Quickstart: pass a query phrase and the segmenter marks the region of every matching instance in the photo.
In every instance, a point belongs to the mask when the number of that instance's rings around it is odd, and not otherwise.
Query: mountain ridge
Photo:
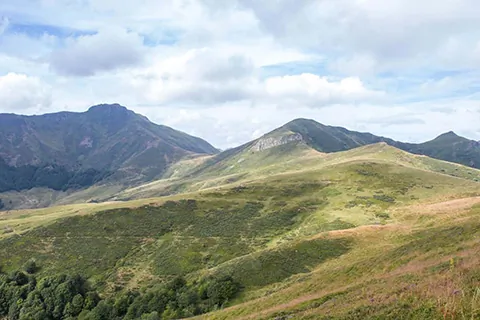
[[[362,132],[352,131],[342,127],[328,126],[311,119],[300,118],[291,121],[279,128],[265,135],[271,134],[280,129],[284,128],[296,133],[300,133],[304,137],[304,141],[313,148],[321,152],[334,152],[343,151],[373,143],[383,142],[400,149],[411,153],[424,155],[438,159],[463,164],[475,168],[480,168],[480,142],[462,137],[451,131],[446,132],[429,141],[421,143],[407,143],[394,140],[390,138],[375,135],[368,132]]]
[[[226,174],[242,171],[239,167],[245,168],[249,166],[253,168],[270,163],[279,162],[293,158],[309,149],[324,153],[332,153],[344,151],[376,143],[385,143],[391,146],[410,153],[427,156],[437,159],[466,165],[478,169],[480,165],[480,143],[449,133],[443,134],[433,140],[418,144],[401,142],[385,137],[375,135],[368,132],[360,132],[352,131],[342,127],[325,125],[311,119],[297,118],[253,140],[234,148],[228,149],[215,155],[193,170],[186,176],[190,178],[197,176]],[[470,145],[475,146],[470,149]]]

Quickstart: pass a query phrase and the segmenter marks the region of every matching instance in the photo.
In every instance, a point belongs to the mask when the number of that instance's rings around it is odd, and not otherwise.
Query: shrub
[[[381,194],[377,195],[373,195],[374,199],[385,202],[391,203],[395,202],[395,199],[392,197],[387,195]]]
[[[33,273],[37,272],[38,268],[34,259],[29,259],[23,266],[23,270],[28,273],[31,274],[35,274]]]
[[[390,218],[390,215],[386,212],[378,212],[380,213],[375,213],[375,215],[377,218],[388,219]]]

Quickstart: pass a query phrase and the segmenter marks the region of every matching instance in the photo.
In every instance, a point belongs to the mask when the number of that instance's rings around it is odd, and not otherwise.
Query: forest
[[[189,284],[184,278],[179,276],[141,291],[131,290],[125,290],[106,297],[101,297],[96,289],[82,276],[60,274],[40,278],[35,275],[39,269],[34,260],[29,260],[22,269],[6,274],[0,273],[0,317],[7,317],[12,320],[42,320],[49,319],[53,320],[68,319],[92,320],[129,319],[174,319],[202,314],[220,308],[237,295],[242,287],[229,276],[215,277],[207,277]]]

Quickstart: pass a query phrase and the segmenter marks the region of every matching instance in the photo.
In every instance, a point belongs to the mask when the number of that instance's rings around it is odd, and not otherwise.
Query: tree
[[[143,314],[140,319],[143,320],[161,320],[160,316],[159,316],[158,312],[154,311],[156,312],[154,312],[147,314]]]
[[[212,305],[220,307],[230,299],[234,297],[238,292],[240,288],[239,284],[233,280],[232,276],[225,276],[218,279],[214,279],[209,283],[207,289],[206,287],[206,292],[209,299]]]
[[[34,274],[38,269],[37,265],[34,259],[29,259],[23,266],[23,270],[29,274]]]
[[[3,201],[2,200],[1,198],[0,200],[0,210],[3,210],[5,207],[5,205]]]

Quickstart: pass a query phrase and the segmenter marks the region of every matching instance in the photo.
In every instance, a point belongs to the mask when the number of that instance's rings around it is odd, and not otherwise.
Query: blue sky
[[[215,1],[207,0],[141,0],[137,2],[106,0],[2,0],[0,7],[0,112],[35,114],[65,110],[84,111],[94,104],[116,102],[147,116],[152,120],[205,138],[222,149],[248,141],[295,118],[306,117],[327,124],[344,126],[350,129],[366,131],[406,141],[424,141],[451,130],[475,140],[480,140],[480,71],[480,8],[474,0],[415,1],[411,0],[280,0],[275,2],[246,0]]]

